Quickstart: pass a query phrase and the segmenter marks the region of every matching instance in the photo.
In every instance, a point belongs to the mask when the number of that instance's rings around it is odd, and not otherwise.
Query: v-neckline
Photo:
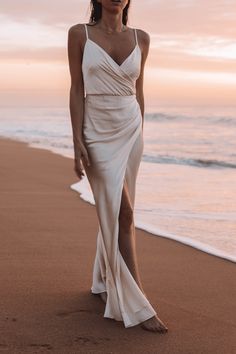
[[[137,42],[136,44],[132,51],[131,52],[121,64],[119,64],[112,58],[110,54],[108,54],[104,48],[103,48],[98,44],[94,41],[89,38],[87,38],[86,41],[85,46],[88,41],[89,41],[94,44],[105,54],[106,54],[107,57],[110,58],[110,59],[117,67],[122,68],[122,67],[127,60],[132,56],[135,51],[138,46],[139,49],[139,46]]]

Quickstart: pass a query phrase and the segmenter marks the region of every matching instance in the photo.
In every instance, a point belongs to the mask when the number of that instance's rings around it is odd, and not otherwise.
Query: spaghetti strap
[[[138,45],[137,32],[136,27],[134,30],[135,34],[136,45],[137,43]]]
[[[84,24],[86,35],[86,39],[88,39],[88,32],[86,24]]]

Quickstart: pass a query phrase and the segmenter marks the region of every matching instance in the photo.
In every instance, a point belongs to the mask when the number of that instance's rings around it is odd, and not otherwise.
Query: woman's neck
[[[106,11],[103,11],[102,16],[103,17],[99,20],[100,28],[106,31],[117,32],[122,32],[124,26],[122,22],[122,14],[116,14],[106,13]]]

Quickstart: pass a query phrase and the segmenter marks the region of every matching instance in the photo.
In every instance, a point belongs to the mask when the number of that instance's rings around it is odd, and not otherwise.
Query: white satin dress
[[[134,30],[135,46],[133,50],[121,65],[117,64],[104,49],[89,38],[89,27],[85,23],[86,39],[82,62],[82,70],[85,92],[85,98],[83,132],[84,138],[91,164],[90,166],[84,166],[87,177],[93,193],[99,224],[96,253],[93,270],[92,293],[97,294],[107,291],[107,300],[105,308],[104,317],[114,319],[118,321],[123,321],[125,327],[134,326],[154,316],[156,312],[140,289],[128,268],[120,252],[118,243],[119,225],[119,215],[124,179],[127,183],[130,200],[134,208],[136,178],[143,151],[142,118],[140,107],[136,98],[135,83],[140,74],[141,62],[141,52],[138,42],[136,29]]]

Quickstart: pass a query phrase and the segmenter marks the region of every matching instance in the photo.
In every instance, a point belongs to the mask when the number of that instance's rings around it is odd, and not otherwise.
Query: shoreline
[[[233,263],[236,263],[236,258],[218,249],[204,243],[200,241],[195,240],[182,236],[181,236],[160,230],[157,230],[151,225],[135,221],[135,227],[146,232],[150,235],[158,237],[161,237],[176,241],[180,243],[201,251],[208,254],[224,259]],[[71,189],[79,193],[80,197],[83,201],[87,202],[91,205],[95,205],[93,197],[90,193],[87,192],[87,188],[86,188],[83,183],[78,182],[69,186]]]
[[[164,335],[148,333],[136,326],[126,330],[122,323],[103,318],[104,305],[97,297],[90,295],[91,277],[96,245],[97,223],[95,208],[84,201],[69,187],[73,180],[78,180],[73,170],[72,160],[44,149],[29,147],[28,143],[0,137],[1,161],[1,234],[1,268],[0,301],[2,337],[0,347],[6,353],[36,353],[42,350],[48,350],[52,353],[159,353],[163,354],[206,353],[233,353],[235,348],[236,320],[235,316],[236,310],[235,300],[236,294],[236,268],[233,263],[173,240],[158,236],[150,237],[149,233],[136,228],[138,259],[142,281],[150,301],[163,321],[167,324],[169,331]]]
[[[195,240],[182,236],[181,236],[160,230],[157,231],[153,226],[140,222],[135,221],[135,227],[146,232],[150,235],[158,237],[161,237],[176,241],[180,243],[201,251],[208,254],[224,259],[233,263],[236,263],[236,258],[227,254],[226,253],[211,246],[207,245],[200,241]],[[71,189],[79,193],[81,199],[90,204],[94,206],[95,204],[93,196],[87,192],[87,188],[83,185],[85,184],[81,182],[70,185]]]

